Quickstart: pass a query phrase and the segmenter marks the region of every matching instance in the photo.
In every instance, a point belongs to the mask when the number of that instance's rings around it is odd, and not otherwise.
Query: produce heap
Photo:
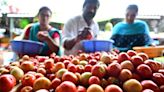
[[[20,59],[18,61],[12,62],[8,65],[4,65],[0,67],[0,92],[7,92],[11,91],[16,92],[164,92],[164,67],[162,63],[152,60],[154,59],[149,59],[148,55],[144,53],[138,53],[132,50],[128,50],[127,52],[118,52],[114,50],[113,51],[107,52],[83,53],[78,54],[80,55],[75,56],[71,55],[67,56],[62,56],[60,57],[55,54],[51,54],[50,56],[42,56],[30,57],[27,55],[25,55]]]

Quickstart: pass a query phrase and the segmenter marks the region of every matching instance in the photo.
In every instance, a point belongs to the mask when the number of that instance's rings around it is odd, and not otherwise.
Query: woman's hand
[[[39,31],[37,35],[38,39],[41,41],[47,41],[49,38],[50,37],[48,32],[46,31]]]

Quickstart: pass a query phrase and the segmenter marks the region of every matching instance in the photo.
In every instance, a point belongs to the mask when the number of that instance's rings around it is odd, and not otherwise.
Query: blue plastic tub
[[[40,54],[41,51],[44,45],[43,43],[29,40],[13,40],[9,43],[11,43],[11,48],[14,52],[18,54],[22,54],[33,55]]]
[[[112,40],[86,40],[82,42],[83,47],[85,52],[88,53],[99,51],[106,51],[106,52],[110,51],[113,47],[113,45],[114,41]]]

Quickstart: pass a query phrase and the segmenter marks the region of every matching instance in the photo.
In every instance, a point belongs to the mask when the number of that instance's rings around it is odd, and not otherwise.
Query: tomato
[[[5,75],[1,75],[0,78],[0,92],[9,92],[16,84],[16,79],[13,75],[9,74],[3,74]]]
[[[20,92],[33,92],[33,88],[30,86],[26,86],[22,88]]]
[[[92,35],[90,33],[88,36],[87,34],[87,39],[90,40],[92,39]]]
[[[52,59],[48,59],[44,61],[44,64],[46,69],[50,69],[54,67],[54,60]]]
[[[33,86],[33,84],[36,79],[35,75],[28,73],[24,75],[22,79],[22,85],[25,86]]]
[[[47,56],[36,56],[36,58],[39,62],[43,62],[47,59],[49,59],[49,57]]]

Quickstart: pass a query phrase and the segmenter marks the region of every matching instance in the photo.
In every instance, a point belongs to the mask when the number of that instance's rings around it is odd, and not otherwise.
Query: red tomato
[[[1,75],[0,78],[0,92],[9,92],[16,84],[16,80],[14,76],[10,74],[3,74],[5,75]]]
[[[87,34],[87,39],[90,40],[92,39],[92,35],[90,33],[88,36]]]
[[[49,57],[47,56],[36,56],[36,58],[39,62],[43,62],[47,59],[49,59]]]
[[[22,85],[25,86],[33,86],[33,84],[36,79],[35,75],[31,74],[27,73],[29,74],[25,74],[22,79]]]
[[[19,91],[22,92],[33,92],[33,88],[30,86],[26,86],[24,87]]]

